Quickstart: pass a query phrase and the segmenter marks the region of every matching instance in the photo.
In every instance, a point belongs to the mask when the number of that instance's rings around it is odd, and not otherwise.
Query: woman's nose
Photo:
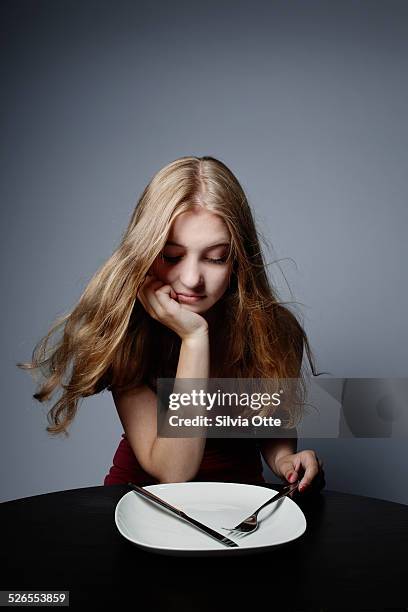
[[[191,260],[182,262],[180,269],[180,279],[182,284],[187,288],[192,290],[204,284],[204,278],[199,266],[197,262]]]

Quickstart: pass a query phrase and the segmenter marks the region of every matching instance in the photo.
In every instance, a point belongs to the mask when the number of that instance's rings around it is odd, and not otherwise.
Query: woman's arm
[[[117,408],[129,441],[135,455],[143,469],[161,482],[180,482],[193,479],[200,467],[207,437],[177,438],[158,437],[157,424],[157,395],[151,390],[144,386],[137,391],[117,400]],[[175,300],[176,296],[170,284],[165,284],[152,274],[148,274],[138,293],[138,298],[149,315],[176,333],[181,339],[181,344],[177,371],[174,383],[173,393],[185,392],[186,388],[183,379],[201,379],[200,388],[206,386],[209,375],[210,355],[209,326],[204,317],[186,308]],[[186,411],[191,418],[191,408],[185,407],[179,409],[177,415],[182,417]],[[166,355],[157,355],[158,359],[165,359]],[[200,409],[194,409],[195,414],[199,415]],[[206,430],[202,428],[202,433],[206,435]],[[200,412],[205,413],[204,405]]]
[[[194,478],[201,464],[206,442],[206,436],[190,438],[156,438],[151,451],[151,460],[155,468],[162,476],[162,482],[172,482],[185,481]],[[209,332],[184,339],[181,344],[178,366],[173,392],[177,391],[177,379],[208,379],[210,354],[209,343]],[[194,414],[200,414],[197,408]],[[206,382],[204,381],[200,384],[200,388]]]
[[[113,396],[118,414],[130,445],[141,467],[160,482],[181,482],[194,478],[201,464],[205,446],[206,438],[157,438],[157,396],[146,384],[132,390],[121,393],[113,392]],[[187,378],[209,378],[209,339],[208,334],[204,332],[182,340],[174,388],[177,389],[177,380]]]

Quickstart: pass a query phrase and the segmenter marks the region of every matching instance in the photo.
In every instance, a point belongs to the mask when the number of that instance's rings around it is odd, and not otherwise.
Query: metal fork
[[[232,528],[228,528],[222,527],[221,528],[228,531],[232,533],[238,537],[246,535],[255,531],[258,527],[258,513],[264,508],[271,503],[280,499],[286,496],[296,490],[300,482],[299,480],[294,483],[289,484],[284,486],[282,490],[264,503],[253,513],[236,526]]]

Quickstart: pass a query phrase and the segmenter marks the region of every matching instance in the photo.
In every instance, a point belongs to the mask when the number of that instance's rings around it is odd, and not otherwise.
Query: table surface
[[[70,608],[84,604],[131,603],[136,606],[145,605],[153,610],[206,611],[247,606],[266,606],[281,610],[320,610],[408,610],[407,578],[408,558],[408,506],[392,502],[328,490],[306,494],[296,493],[293,499],[304,512],[307,522],[306,532],[297,540],[268,551],[231,558],[166,556],[144,550],[122,537],[115,524],[114,513],[117,501],[130,490],[126,485],[113,485],[70,490],[29,497],[0,504],[2,532],[0,589],[19,591],[61,590],[70,591]],[[264,485],[279,490],[282,484]]]

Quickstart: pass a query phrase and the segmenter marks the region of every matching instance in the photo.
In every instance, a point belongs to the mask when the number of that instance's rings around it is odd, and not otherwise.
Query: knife
[[[208,535],[214,538],[223,544],[231,548],[238,547],[238,544],[206,525],[188,515],[183,511],[173,506],[151,492],[128,481],[128,486],[147,499],[167,509],[189,523],[193,525]]]

